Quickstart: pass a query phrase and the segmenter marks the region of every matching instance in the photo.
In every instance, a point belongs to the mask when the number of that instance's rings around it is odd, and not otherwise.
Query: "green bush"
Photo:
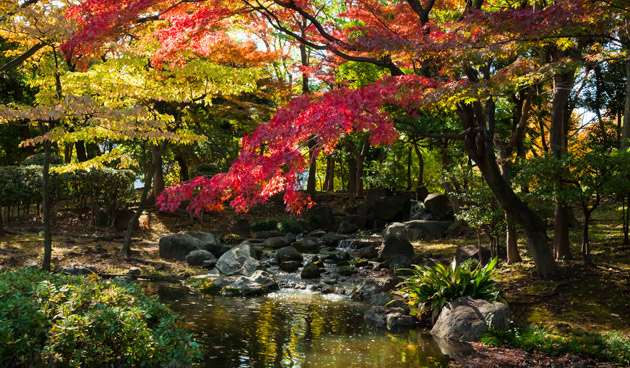
[[[255,232],[262,231],[266,231],[277,230],[278,220],[275,220],[271,219],[273,220],[257,221],[252,223],[251,226],[251,231]]]
[[[0,366],[71,367],[97,367],[182,366],[189,365],[199,354],[198,345],[190,340],[190,335],[178,327],[179,317],[155,299],[143,295],[137,285],[131,284],[99,281],[96,276],[87,277],[55,275],[31,269],[23,269],[15,272],[0,271],[0,362]]]
[[[431,313],[434,321],[445,304],[458,298],[467,296],[477,299],[496,300],[499,294],[495,289],[497,283],[491,279],[491,275],[498,261],[496,257],[483,267],[479,267],[475,261],[468,261],[456,266],[454,261],[448,268],[440,264],[430,267],[414,265],[412,269],[406,269],[412,273],[408,276],[400,276],[404,280],[398,285],[409,305],[417,308],[411,313]]]
[[[561,355],[569,353],[584,356],[614,361],[625,366],[630,365],[630,339],[617,332],[605,332],[600,334],[579,332],[573,335],[563,336],[554,333],[543,326],[535,324],[533,325],[521,326],[509,331],[492,331],[481,340],[485,343],[497,347],[507,346],[522,349],[528,351],[538,351],[550,355]]]
[[[297,221],[286,219],[278,221],[278,222],[276,226],[277,230],[284,233],[300,234],[304,231],[301,225]]]
[[[43,166],[44,162],[44,153],[38,153],[33,155],[29,156],[23,161],[19,164],[22,166],[29,166],[34,165],[39,166]],[[63,164],[63,158],[59,154],[55,153],[51,153],[50,160],[50,165],[58,165]]]

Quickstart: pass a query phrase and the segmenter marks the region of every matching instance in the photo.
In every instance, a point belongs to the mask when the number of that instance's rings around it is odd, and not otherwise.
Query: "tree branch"
[[[14,59],[10,61],[1,67],[0,68],[0,73],[7,72],[18,66],[29,58],[46,45],[44,42],[37,44],[32,47],[21,55]]]

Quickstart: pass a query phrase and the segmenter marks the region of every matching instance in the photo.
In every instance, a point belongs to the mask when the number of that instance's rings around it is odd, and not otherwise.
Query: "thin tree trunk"
[[[410,145],[408,153],[407,166],[407,183],[406,190],[409,191],[412,189],[412,178],[411,174],[412,158],[412,149],[413,149]]]
[[[151,149],[152,163],[156,165],[153,171],[153,198],[157,201],[158,196],[162,193],[165,187],[163,168],[163,164],[162,155],[163,151],[160,145],[152,145]]]
[[[175,158],[178,163],[180,167],[180,181],[183,182],[188,181],[190,178],[189,173],[189,169],[188,164],[183,154],[178,154]]]
[[[507,263],[511,264],[523,261],[520,256],[518,248],[517,235],[516,227],[510,224],[510,220],[508,215],[506,213],[506,221],[508,224],[506,231],[506,237],[507,259]]]
[[[482,246],[481,237],[481,229],[477,229],[477,239],[478,253],[479,265],[483,265],[485,264],[485,260],[483,256]]]
[[[624,108],[623,125],[621,131],[621,139],[620,146],[622,150],[627,149],[629,144],[628,143],[628,139],[630,139],[630,60],[628,60],[625,65],[626,67],[626,76],[625,93],[626,91]]]
[[[42,265],[42,270],[46,271],[50,271],[51,267],[52,243],[50,193],[50,175],[49,171],[50,167],[51,151],[51,141],[45,140],[43,144],[44,146],[44,163],[42,169],[42,203],[44,235],[43,246],[44,244],[44,251]],[[39,124],[43,135],[44,133],[43,124]]]
[[[159,147],[158,151],[156,153],[157,158],[160,158],[159,160],[154,160],[150,168],[145,174],[145,181],[143,191],[142,191],[139,205],[128,225],[123,246],[120,253],[125,257],[130,257],[131,238],[134,226],[138,221],[145,207],[147,198],[152,185],[152,181],[155,173],[161,164],[161,157],[166,148],[168,141],[165,140]]]
[[[623,245],[630,245],[630,235],[629,237],[630,229],[630,195],[627,194],[622,197],[622,223],[624,238]]]
[[[414,149],[418,158],[419,166],[418,174],[417,187],[415,188],[419,188],[423,186],[424,186],[423,178],[424,170],[424,163],[423,156],[419,148],[415,143],[414,145]]]
[[[335,164],[334,159],[333,157],[329,156],[326,161],[326,171],[324,183],[323,188],[324,191],[334,191],[334,168]]]
[[[589,232],[589,228],[590,216],[592,211],[587,210],[589,209],[584,208],[584,223],[582,231],[582,252],[584,260],[584,264],[587,266],[592,265],[592,261],[590,251]]]

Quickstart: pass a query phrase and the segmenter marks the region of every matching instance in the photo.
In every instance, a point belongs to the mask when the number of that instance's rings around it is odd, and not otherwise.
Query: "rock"
[[[361,268],[364,267],[369,266],[369,262],[365,259],[357,259],[354,263],[356,268],[357,267]]]
[[[216,258],[211,252],[204,250],[197,250],[190,252],[185,258],[186,261],[189,265],[194,266],[199,266],[203,265],[204,261],[209,260],[216,260]]]
[[[332,228],[335,224],[335,218],[331,207],[327,205],[316,205],[307,212],[305,217],[308,221],[311,224],[315,227],[321,229],[328,229]]]
[[[246,238],[250,236],[251,232],[251,226],[248,220],[244,219],[240,219],[234,224],[230,230],[230,233],[238,235],[241,237]]]
[[[373,188],[366,191],[365,192],[365,196],[366,202],[371,203],[377,201],[386,197],[392,196],[392,191],[388,188]]]
[[[217,253],[228,250],[221,246],[220,246],[214,234],[188,231],[179,233],[169,234],[161,237],[159,241],[159,254],[160,258],[166,259],[185,260],[185,257],[191,252],[197,250],[206,250],[217,256]]]
[[[141,269],[137,267],[131,267],[130,269],[129,267],[127,274],[132,277],[139,277],[142,273]]]
[[[372,246],[380,246],[383,240],[383,236],[373,235],[368,237],[354,238],[345,239],[339,242],[338,247],[340,249],[347,249],[356,250],[361,249],[365,247]]]
[[[265,239],[264,244],[265,247],[274,249],[281,248],[286,246],[290,243],[289,242],[285,236],[275,236],[277,237],[272,237]]]
[[[378,256],[378,247],[375,245],[371,245],[366,247],[359,249],[358,256],[362,258],[369,259],[376,259]]]
[[[322,230],[316,230],[311,232],[307,235],[310,237],[321,238],[325,235],[328,234],[326,231]]]
[[[338,231],[340,234],[348,234],[356,232],[358,229],[357,225],[353,223],[343,221],[345,222],[341,222],[339,226]]]
[[[327,261],[328,260],[339,266],[339,265],[343,265],[348,264],[348,263],[352,257],[346,252],[342,251],[338,251],[331,254],[327,257]]]
[[[59,272],[60,273],[68,275],[87,275],[94,274],[96,273],[95,269],[91,267],[81,266],[73,266],[60,267]]]
[[[286,261],[281,263],[280,262],[279,268],[284,271],[289,273],[297,271],[302,264],[301,262],[295,261]]]
[[[460,221],[456,221],[449,225],[445,232],[445,236],[449,238],[453,238],[458,237],[464,234],[466,230],[466,226]]]
[[[303,261],[303,257],[301,253],[291,246],[287,246],[278,250],[276,255],[277,261],[281,264],[288,261],[296,261],[301,263]]]
[[[490,328],[497,330],[508,330],[510,322],[510,312],[507,305],[499,302],[491,302],[484,300],[473,299],[469,297],[462,297],[445,305],[431,331],[431,334],[445,339],[457,341],[479,341],[483,335],[487,333]]]
[[[201,291],[208,294],[219,294],[227,296],[255,296],[264,294],[278,289],[278,285],[269,273],[261,270],[257,270],[249,277],[244,276],[218,277],[215,275],[205,275],[197,278],[206,278],[209,280],[200,287]]]
[[[478,250],[478,246],[473,244],[469,245],[463,246],[457,248],[455,258],[456,265],[459,265],[465,261],[469,259],[474,259],[479,260]],[[485,262],[489,262],[491,253],[488,247],[482,245],[482,255]]]
[[[301,273],[301,278],[304,279],[311,279],[320,277],[321,271],[319,267],[314,263],[312,262],[308,262],[304,267]]]
[[[424,201],[424,204],[426,208],[435,220],[452,220],[454,215],[452,207],[448,199],[445,195],[437,193],[432,193],[427,196]]]
[[[365,228],[367,224],[367,216],[361,215],[353,215],[349,216],[344,216],[341,220],[342,224],[344,222],[353,224],[354,225],[359,229]]]
[[[386,306],[396,308],[400,308],[405,309],[406,305],[405,301],[401,297],[397,297],[390,293],[381,292],[376,294],[372,295],[371,300],[371,304],[378,306]]]
[[[364,315],[366,321],[378,328],[383,328],[385,327],[389,330],[394,330],[402,328],[400,327],[409,328],[414,327],[416,323],[414,318],[406,313],[405,309],[399,308],[390,308],[379,306],[374,306],[366,311]]]
[[[397,276],[401,276],[411,274],[411,272],[405,269],[409,269],[413,263],[411,258],[405,255],[398,255],[389,259],[388,259],[386,263],[389,269]]]
[[[319,250],[320,246],[319,242],[317,238],[305,238],[292,244],[293,247],[299,251],[305,253],[317,253]]]
[[[393,289],[397,284],[401,280],[392,275],[388,272],[381,276],[374,276],[363,281],[357,285],[355,287],[352,293],[352,296],[362,299],[371,300],[372,296],[378,293],[387,292]]]
[[[403,212],[404,205],[407,199],[403,197],[395,196],[390,197],[385,197],[381,199],[375,201],[371,203],[372,207],[372,212],[374,216],[375,220],[391,221],[396,220],[400,220]]]
[[[416,199],[423,202],[429,194],[428,190],[425,186],[421,186],[416,188]]]
[[[390,224],[386,229],[384,233],[385,236],[390,235],[396,235],[410,242],[418,240],[431,240],[443,238],[445,231],[453,222],[447,221],[419,220],[413,220],[406,222],[398,222]]]
[[[210,269],[214,268],[216,266],[217,260],[218,259],[215,258],[211,259],[207,259],[203,261],[202,266],[203,268]]]
[[[339,275],[344,276],[350,276],[356,273],[357,272],[355,268],[351,266],[341,266],[343,267],[339,267],[338,270]]]
[[[217,262],[216,267],[222,274],[227,276],[236,275],[250,276],[261,266],[258,260],[254,258],[255,255],[250,243],[244,242],[222,255]]]
[[[339,244],[340,241],[348,238],[347,236],[341,235],[334,233],[327,233],[321,237],[323,244],[329,247],[333,247],[336,248]]]
[[[414,256],[414,249],[411,243],[407,240],[399,236],[395,235],[387,235],[384,239],[382,248],[377,255],[380,260],[385,260],[393,258],[397,256],[406,256],[410,258]]]
[[[422,202],[413,199],[406,202],[404,206],[402,218],[403,222],[411,221],[416,220],[431,220],[432,218],[431,214],[428,211]]]

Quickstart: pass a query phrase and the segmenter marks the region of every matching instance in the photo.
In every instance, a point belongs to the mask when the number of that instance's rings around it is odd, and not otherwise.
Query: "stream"
[[[443,354],[434,340],[427,333],[414,330],[397,333],[373,329],[364,322],[363,313],[371,306],[336,294],[321,294],[303,290],[285,289],[260,297],[240,297],[202,296],[181,285],[164,283],[147,283],[144,290],[148,295],[157,295],[160,301],[185,317],[185,327],[200,346],[204,358],[196,367],[228,368],[241,367],[398,367],[439,367],[447,365],[449,358]]]

